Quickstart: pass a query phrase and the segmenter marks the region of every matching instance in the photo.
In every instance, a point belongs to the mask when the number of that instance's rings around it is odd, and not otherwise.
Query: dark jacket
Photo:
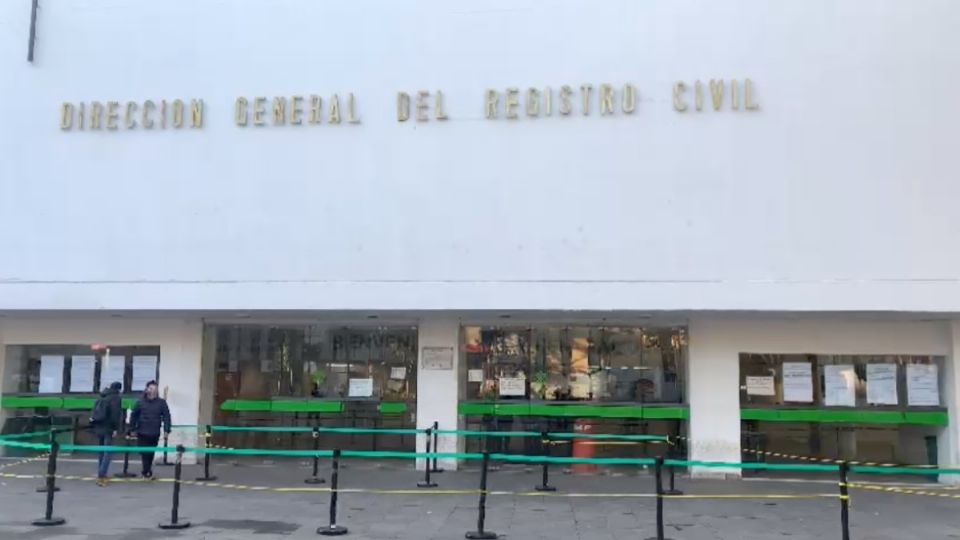
[[[123,413],[121,397],[118,390],[111,388],[107,388],[102,391],[100,395],[100,399],[106,400],[107,410],[106,421],[95,423],[91,422],[91,426],[94,432],[98,435],[107,435],[120,430],[122,426]]]
[[[135,405],[131,415],[131,426],[130,431],[140,434],[154,436],[158,436],[161,431],[161,424],[167,434],[171,431],[171,422],[169,410],[166,401],[161,398],[148,399],[142,396]]]

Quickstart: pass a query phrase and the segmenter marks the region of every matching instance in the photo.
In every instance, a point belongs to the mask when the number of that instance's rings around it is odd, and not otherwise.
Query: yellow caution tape
[[[850,483],[849,486],[853,488],[866,490],[879,491],[891,493],[926,496],[955,499],[960,499],[960,494],[951,493],[946,490],[940,491],[933,491],[904,488],[892,486],[879,485],[855,483]]]

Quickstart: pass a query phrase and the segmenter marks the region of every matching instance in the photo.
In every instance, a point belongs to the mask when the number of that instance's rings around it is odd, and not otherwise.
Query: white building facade
[[[755,443],[769,449],[915,463],[960,464],[960,372],[960,252],[952,248],[960,229],[955,126],[960,124],[960,38],[951,24],[960,8],[949,0],[709,1],[557,0],[282,2],[40,0],[31,39],[31,1],[0,4],[0,225],[0,402],[5,423],[43,411],[81,410],[119,357],[130,397],[149,373],[165,388],[177,424],[264,422],[308,422],[320,413],[331,426],[346,412],[379,425],[547,429],[646,430],[687,436],[692,459],[738,462]]]

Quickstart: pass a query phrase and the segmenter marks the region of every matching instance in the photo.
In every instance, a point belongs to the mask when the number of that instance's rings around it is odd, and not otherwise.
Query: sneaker
[[[155,479],[152,472],[145,472],[141,475],[143,479],[147,481],[151,481],[155,480]]]
[[[107,478],[102,477],[98,477],[96,481],[96,485],[99,487],[103,487],[107,486],[108,481]]]

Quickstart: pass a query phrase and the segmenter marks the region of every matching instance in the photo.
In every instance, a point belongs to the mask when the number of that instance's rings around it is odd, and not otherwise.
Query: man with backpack
[[[169,435],[171,428],[171,422],[169,410],[166,401],[158,396],[157,382],[152,380],[147,383],[143,396],[136,403],[131,415],[131,432],[136,434],[138,447],[157,447],[162,427],[164,432]],[[152,470],[155,451],[141,453],[142,467],[142,477],[149,480],[154,478]]]
[[[121,426],[123,412],[120,392],[123,383],[113,381],[108,388],[104,389],[95,404],[90,419],[90,425],[98,440],[99,446],[112,446],[113,440]],[[98,455],[97,485],[102,487],[107,485],[108,473],[111,456],[110,452],[104,451]]]

